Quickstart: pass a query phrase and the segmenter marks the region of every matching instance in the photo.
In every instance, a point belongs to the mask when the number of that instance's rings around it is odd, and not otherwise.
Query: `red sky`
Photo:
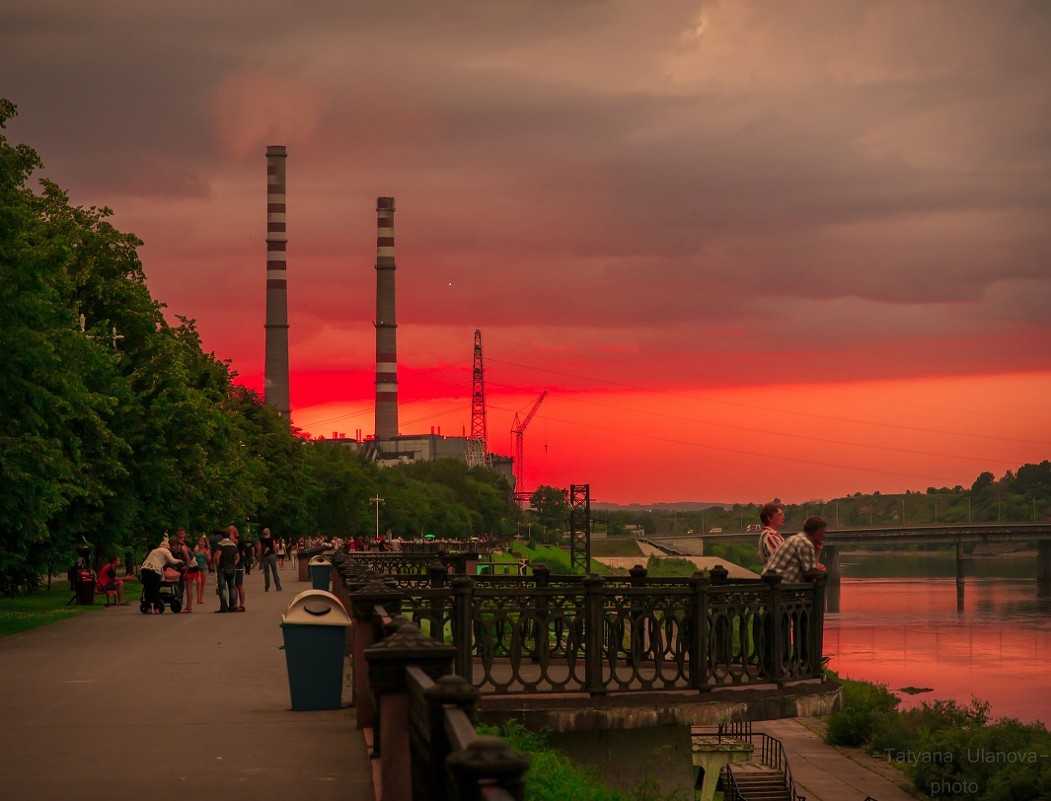
[[[526,433],[526,484],[591,483],[593,499],[619,502],[808,500],[850,492],[969,485],[983,469],[997,474],[1051,454],[1051,229],[1049,218],[1051,8],[1041,3],[867,0],[678,2],[450,2],[184,3],[173,9],[134,3],[7,0],[0,9],[0,92],[20,107],[7,138],[33,146],[75,203],[113,207],[115,225],[144,239],[141,254],[152,292],[175,314],[196,318],[206,344],[256,388],[262,383],[265,270],[265,146],[287,145],[289,307],[293,422],[317,435],[372,433],[376,196],[395,196],[402,433],[469,430],[472,332],[484,331],[491,448],[509,454],[511,420],[545,390],[550,393]]]

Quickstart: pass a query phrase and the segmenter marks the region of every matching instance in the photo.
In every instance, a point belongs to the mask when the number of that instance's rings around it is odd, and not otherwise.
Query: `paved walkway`
[[[287,566],[283,572],[284,591],[264,593],[262,575],[255,569],[247,579],[246,614],[212,614],[218,606],[211,575],[203,607],[194,606],[192,614],[141,615],[137,604],[103,609],[0,640],[0,796],[31,801],[151,801],[221,799],[228,801],[284,801],[301,798],[322,801],[374,801],[370,760],[349,702],[349,681],[344,682],[344,708],[330,711],[292,712],[279,619],[296,593],[309,588]],[[132,583],[129,599],[138,599],[139,584]]]
[[[898,785],[907,782],[905,775],[892,765],[854,749],[841,749],[826,745],[818,732],[823,730],[823,723],[816,719],[791,719],[754,722],[753,731],[762,731],[780,740],[785,748],[798,793],[804,795],[808,801],[862,801],[868,796],[881,801],[913,801],[917,798],[901,789]]]

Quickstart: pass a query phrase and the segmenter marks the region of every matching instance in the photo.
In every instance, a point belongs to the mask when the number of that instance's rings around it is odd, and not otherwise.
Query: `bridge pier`
[[[1047,597],[1051,596],[1051,541],[1045,540],[1041,540],[1038,545],[1037,564],[1037,593],[1038,597]]]
[[[964,610],[965,581],[964,566],[964,544],[961,542],[957,542],[955,548],[955,570],[956,592],[957,612],[961,614]]]
[[[822,547],[820,562],[826,566],[827,579],[825,587],[825,611],[831,613],[839,613],[840,609],[841,572],[840,567],[838,546],[826,544]]]

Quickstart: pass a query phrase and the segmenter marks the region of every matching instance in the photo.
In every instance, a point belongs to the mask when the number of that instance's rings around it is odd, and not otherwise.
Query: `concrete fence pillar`
[[[455,649],[425,636],[418,627],[406,621],[401,624],[395,633],[365,650],[370,690],[376,700],[378,732],[375,741],[380,760],[381,794],[377,801],[413,801],[411,732],[406,668],[410,666],[418,667],[434,680],[451,672]]]

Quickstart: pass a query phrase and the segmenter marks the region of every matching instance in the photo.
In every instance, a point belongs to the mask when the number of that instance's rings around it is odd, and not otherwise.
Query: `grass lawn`
[[[53,581],[52,590],[42,589],[31,595],[8,598],[0,598],[0,637],[6,636],[104,608],[104,604],[100,598],[96,604],[91,606],[81,606],[67,603],[73,594],[68,588],[68,582],[64,579]]]

